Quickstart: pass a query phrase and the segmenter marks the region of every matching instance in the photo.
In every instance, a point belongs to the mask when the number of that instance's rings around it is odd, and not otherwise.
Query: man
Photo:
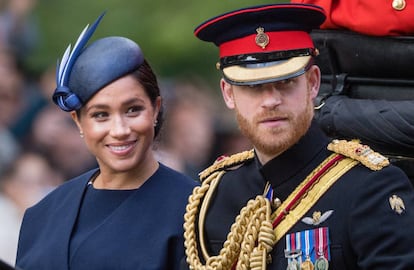
[[[254,146],[253,150],[222,158],[199,175],[203,185],[195,189],[189,200],[184,224],[187,261],[190,269],[365,269],[414,269],[414,198],[414,191],[406,175],[399,169],[389,164],[387,158],[356,141],[329,140],[312,120],[314,114],[313,101],[317,95],[320,84],[320,71],[313,61],[318,52],[308,34],[311,29],[318,28],[325,18],[323,10],[317,6],[297,4],[275,4],[247,8],[230,12],[210,19],[196,28],[195,35],[202,40],[215,43],[219,48],[220,60],[218,67],[224,77],[219,81],[226,106],[235,111],[240,130],[249,138]]]

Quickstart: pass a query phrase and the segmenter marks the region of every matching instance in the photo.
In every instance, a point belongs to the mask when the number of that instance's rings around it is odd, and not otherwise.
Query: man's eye
[[[261,89],[263,86],[263,84],[255,84],[253,85],[247,85],[248,88],[255,89]]]
[[[279,82],[275,83],[275,87],[281,89],[286,89],[288,87],[292,87],[294,85],[295,81],[295,79],[284,79],[286,80],[277,81]]]
[[[286,80],[282,80],[278,82],[278,83],[282,85],[289,84],[294,81],[291,79],[284,79]]]

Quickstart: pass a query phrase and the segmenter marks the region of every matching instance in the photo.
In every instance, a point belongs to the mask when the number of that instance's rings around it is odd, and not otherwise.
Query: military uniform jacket
[[[69,251],[71,236],[88,182],[96,170],[91,171],[65,183],[52,192],[36,205],[26,211],[21,228],[16,265],[25,270],[48,270],[83,269],[88,270],[97,269],[101,270],[108,269],[146,269],[177,269],[179,262],[184,257],[183,234],[182,222],[188,196],[195,186],[196,182],[160,164],[159,169],[138,189],[134,190],[112,213],[93,229],[83,243],[78,244],[77,251],[69,258]]]
[[[414,269],[414,191],[406,175],[398,168],[390,165],[378,171],[371,170],[359,163],[339,178],[305,215],[287,233],[289,240],[297,233],[314,230],[323,227],[329,229],[329,269],[339,270],[374,269]],[[239,211],[248,201],[263,193],[267,181],[271,183],[274,190],[274,196],[283,201],[320,163],[332,153],[326,149],[330,140],[313,124],[307,134],[289,150],[262,166],[256,158],[245,163],[240,167],[225,173],[212,198],[206,217],[205,228],[206,245],[211,255],[217,255],[222,246]],[[286,270],[288,263],[285,253],[288,244],[284,237],[274,247],[271,253],[272,261],[266,269]],[[404,209],[393,209],[389,199],[394,196],[404,203]],[[314,213],[320,213],[321,219],[314,219]]]

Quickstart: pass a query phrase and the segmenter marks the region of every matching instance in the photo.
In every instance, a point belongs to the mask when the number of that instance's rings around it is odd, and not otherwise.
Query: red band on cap
[[[265,32],[269,38],[269,42],[264,49],[256,44],[255,38],[257,34],[254,34],[237,39],[229,41],[224,43],[219,46],[220,58],[230,56],[244,54],[250,54],[267,52],[278,51],[282,51],[299,49],[308,48],[314,48],[313,42],[309,33],[302,31],[279,31],[275,32]]]

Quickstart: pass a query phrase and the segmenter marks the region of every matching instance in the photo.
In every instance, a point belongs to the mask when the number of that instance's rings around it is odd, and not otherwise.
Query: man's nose
[[[282,96],[280,91],[276,86],[275,84],[268,84],[263,87],[266,87],[262,90],[263,96],[263,101],[262,106],[265,107],[272,108],[276,107],[282,103]]]

